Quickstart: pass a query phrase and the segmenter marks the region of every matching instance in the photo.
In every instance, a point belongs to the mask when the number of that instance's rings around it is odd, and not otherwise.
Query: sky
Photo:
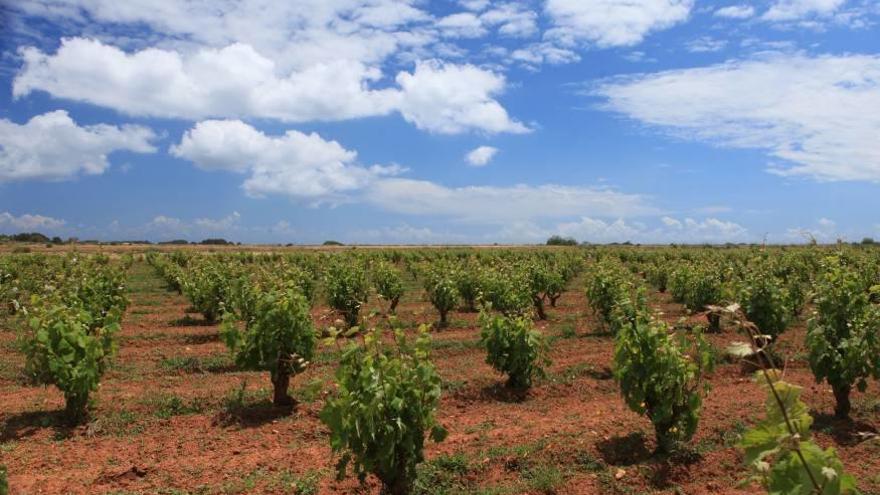
[[[313,244],[328,240],[375,244],[541,243],[554,233],[588,242],[680,243],[854,241],[880,235],[880,3],[875,0],[433,0],[126,0],[0,0],[0,233],[28,231],[84,239],[154,241],[219,237],[241,242]]]

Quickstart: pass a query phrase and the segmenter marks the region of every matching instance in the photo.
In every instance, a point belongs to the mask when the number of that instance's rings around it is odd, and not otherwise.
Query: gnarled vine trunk
[[[839,386],[831,386],[836,400],[835,411],[835,417],[843,419],[848,418],[851,410],[850,396],[851,386],[847,385],[843,385]]]
[[[287,407],[295,405],[295,400],[290,396],[288,392],[290,380],[290,371],[289,356],[279,356],[278,360],[277,369],[271,375],[271,379],[273,386],[273,405],[281,407]]]

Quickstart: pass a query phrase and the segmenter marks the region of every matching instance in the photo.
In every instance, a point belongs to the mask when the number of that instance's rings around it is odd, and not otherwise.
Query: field
[[[318,417],[326,398],[334,392],[334,374],[341,355],[337,347],[320,344],[310,366],[292,378],[290,388],[299,405],[294,409],[273,406],[271,384],[265,371],[240,371],[220,336],[218,323],[208,323],[187,297],[172,289],[145,256],[135,252],[125,275],[128,303],[116,338],[118,350],[93,396],[94,404],[87,420],[72,427],[63,419],[64,397],[56,387],[33,385],[23,376],[24,358],[17,343],[23,323],[21,316],[5,316],[0,331],[0,463],[8,468],[11,493],[216,494],[255,493],[379,493],[379,483],[370,476],[363,485],[351,474],[337,481],[327,428]],[[758,485],[738,486],[748,475],[738,443],[743,433],[763,418],[766,393],[739,361],[723,358],[723,350],[732,342],[747,338],[726,320],[719,333],[706,333],[718,363],[706,379],[711,387],[705,397],[696,433],[683,451],[672,455],[655,454],[656,442],[651,421],[627,408],[613,374],[614,335],[592,308],[584,290],[596,262],[595,252],[575,248],[562,251],[581,266],[567,281],[555,307],[546,306],[547,318],[533,324],[547,338],[551,363],[526,393],[505,387],[505,377],[486,363],[486,352],[480,342],[479,313],[456,305],[445,328],[437,328],[438,315],[424,289],[422,274],[405,268],[406,261],[392,260],[402,277],[405,292],[396,310],[398,324],[411,333],[421,324],[432,324],[431,358],[443,382],[436,419],[450,433],[443,443],[426,442],[426,461],[420,465],[414,491],[425,494],[764,493]],[[835,399],[827,382],[817,384],[808,364],[805,335],[813,305],[809,299],[803,312],[793,319],[773,346],[785,359],[785,381],[805,387],[802,398],[811,409],[814,441],[824,447],[833,446],[863,493],[880,494],[880,393],[874,380],[865,392],[853,391],[850,420],[833,417]],[[673,327],[706,323],[706,315],[687,311],[673,296],[643,281],[649,307]],[[310,311],[317,330],[339,325],[339,313],[330,308],[320,286]],[[372,291],[362,311],[368,326],[387,326],[388,303]],[[757,256],[755,249],[689,249],[700,257],[705,250],[713,257]],[[625,253],[653,252],[648,248],[616,248]],[[111,263],[121,263],[123,249],[111,254]],[[511,250],[529,256],[545,250]],[[358,255],[369,257],[388,251],[379,249]],[[614,257],[614,248],[601,253]]]

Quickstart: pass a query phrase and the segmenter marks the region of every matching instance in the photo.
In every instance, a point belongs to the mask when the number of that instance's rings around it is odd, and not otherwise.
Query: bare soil
[[[317,418],[325,395],[331,391],[336,351],[327,347],[307,372],[294,378],[291,387],[300,404],[292,411],[272,407],[268,374],[236,371],[213,325],[205,325],[183,297],[167,290],[146,264],[136,263],[131,272],[131,298],[115,363],[102,382],[89,424],[68,429],[58,417],[64,401],[56,388],[27,385],[20,377],[22,359],[15,349],[15,320],[5,320],[0,331],[0,464],[7,464],[12,494],[87,494],[378,493],[378,484],[369,478],[363,486],[351,475],[337,482],[327,431]],[[690,453],[669,459],[654,455],[653,431],[648,420],[627,410],[610,372],[613,341],[591,317],[578,279],[538,325],[551,339],[553,365],[526,397],[514,397],[503,388],[504,379],[485,364],[474,312],[453,312],[450,328],[434,332],[434,359],[445,384],[438,419],[451,432],[445,443],[429,445],[420,484],[423,493],[539,494],[656,493],[714,494],[761,493],[756,487],[737,487],[746,474],[736,444],[739,434],[763,415],[764,393],[736,363],[721,362],[710,378],[711,387]],[[864,393],[854,393],[853,421],[833,420],[833,396],[827,384],[816,385],[803,357],[804,322],[800,321],[785,333],[779,347],[787,359],[786,380],[805,386],[804,400],[815,410],[814,436],[822,446],[834,446],[864,493],[880,494],[880,442],[866,439],[880,427],[880,396],[876,382]],[[398,308],[398,318],[410,327],[435,321],[437,315],[414,283]],[[652,293],[651,302],[671,323],[688,316],[664,294]],[[732,341],[744,339],[729,327],[709,338],[720,351]],[[325,307],[317,307],[313,313],[317,327],[329,326],[336,317]],[[383,310],[382,301],[373,300],[374,309]]]

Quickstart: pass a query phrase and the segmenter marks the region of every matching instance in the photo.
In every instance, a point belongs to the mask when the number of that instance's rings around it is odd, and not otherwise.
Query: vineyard
[[[169,249],[0,254],[0,493],[226,494],[245,493],[519,494],[678,493],[880,494],[880,251],[870,246],[787,247],[633,247],[290,249],[274,251]]]

